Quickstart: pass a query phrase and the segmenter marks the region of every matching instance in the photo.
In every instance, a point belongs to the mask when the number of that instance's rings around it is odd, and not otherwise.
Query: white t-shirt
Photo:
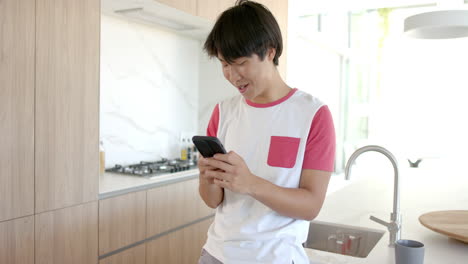
[[[244,99],[241,94],[217,104],[208,128],[208,135],[218,137],[228,151],[232,150],[242,157],[253,174],[284,188],[298,188],[302,169],[314,169],[332,171],[335,151],[335,136],[331,116],[327,107],[320,100],[294,88],[287,96],[268,104],[257,104]],[[214,221],[208,230],[208,239],[203,248],[213,256],[225,264],[286,263],[304,264],[309,262],[301,244],[307,239],[309,222],[281,215],[250,196],[237,193],[224,189],[224,200],[217,208]],[[320,110],[322,118],[314,119]]]

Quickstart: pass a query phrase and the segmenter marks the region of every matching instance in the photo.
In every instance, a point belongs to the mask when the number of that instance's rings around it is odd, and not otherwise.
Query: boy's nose
[[[232,67],[230,73],[230,78],[232,82],[236,84],[241,78],[241,77],[237,71],[235,69],[234,71]]]

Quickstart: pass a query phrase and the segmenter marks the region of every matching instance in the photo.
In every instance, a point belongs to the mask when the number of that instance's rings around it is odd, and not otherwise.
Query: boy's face
[[[220,60],[225,78],[247,99],[252,101],[256,98],[263,95],[269,86],[268,81],[272,73],[271,71],[275,68],[273,61],[274,53],[272,58],[270,52],[267,52],[263,61],[260,58],[256,53],[249,57],[242,57],[238,58],[231,64],[226,62],[221,55],[218,55],[218,59]]]

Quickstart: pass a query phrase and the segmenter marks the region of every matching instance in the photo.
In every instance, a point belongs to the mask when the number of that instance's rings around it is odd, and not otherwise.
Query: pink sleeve
[[[334,165],[336,145],[335,131],[332,117],[329,108],[325,105],[318,110],[312,122],[308,137],[304,156],[303,169],[312,169],[333,172],[334,170]]]
[[[216,137],[217,135],[218,128],[219,122],[219,104],[217,104],[214,109],[211,116],[207,129],[207,136],[211,136]]]

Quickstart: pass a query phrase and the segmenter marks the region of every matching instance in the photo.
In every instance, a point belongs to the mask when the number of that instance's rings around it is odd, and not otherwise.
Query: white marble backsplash
[[[201,50],[200,41],[167,31],[161,28],[153,27],[108,16],[102,15],[101,20],[101,64],[100,91],[100,137],[103,142],[106,155],[106,167],[111,167],[117,164],[125,165],[144,160],[149,161],[164,158],[175,158],[179,156],[180,150],[180,137],[184,134],[188,137],[197,133],[199,124],[198,118],[199,70]]]

